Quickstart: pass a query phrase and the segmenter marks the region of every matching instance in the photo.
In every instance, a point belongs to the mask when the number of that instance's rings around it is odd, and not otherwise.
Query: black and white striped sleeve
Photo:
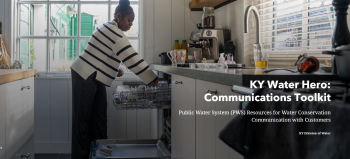
[[[134,73],[140,78],[147,84],[154,82],[157,78],[156,74],[152,71],[146,61],[144,61],[138,53],[134,50],[129,41],[125,36],[117,41],[116,42],[113,46],[113,51],[117,56],[118,59],[123,62],[126,67]]]

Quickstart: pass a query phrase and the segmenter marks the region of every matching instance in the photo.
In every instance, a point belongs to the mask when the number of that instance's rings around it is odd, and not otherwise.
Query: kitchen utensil
[[[236,48],[232,41],[230,40],[231,41],[227,41],[225,44],[224,49],[224,53],[227,55],[231,54],[232,58],[233,59],[233,58],[235,55],[235,50]],[[234,61],[232,60],[230,60],[230,61]],[[230,59],[226,59],[228,60]]]
[[[324,54],[335,55],[337,66],[337,71],[339,79],[343,82],[345,82],[350,83],[350,72],[349,74],[350,66],[350,45],[346,45],[337,48],[336,51],[323,51],[322,53]]]
[[[159,81],[157,85],[157,88],[160,89],[167,89],[168,87],[168,83],[165,81]]]
[[[167,54],[169,53],[165,52],[160,54],[159,55],[160,59],[161,57],[161,64],[164,65],[171,65],[171,60],[169,59]]]
[[[201,60],[201,51],[194,51],[194,59],[197,60]]]
[[[174,67],[177,67],[177,64],[185,64],[186,56],[186,50],[181,49],[178,49],[170,51],[167,53],[167,55],[171,61],[172,63],[173,68]]]

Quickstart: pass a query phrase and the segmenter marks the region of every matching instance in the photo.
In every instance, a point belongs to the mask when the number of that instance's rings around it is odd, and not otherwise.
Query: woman
[[[90,142],[95,139],[107,139],[107,99],[105,86],[110,86],[115,78],[122,76],[124,72],[119,67],[122,61],[126,67],[133,72],[147,84],[156,83],[164,79],[159,79],[149,67],[147,63],[143,60],[139,54],[135,52],[126,36],[123,33],[131,28],[134,18],[134,12],[128,0],[121,0],[115,11],[115,16],[113,21],[104,24],[98,27],[93,34],[87,46],[81,56],[75,60],[71,67],[72,71],[73,105],[72,143],[72,150],[71,155],[72,159],[89,159]]]

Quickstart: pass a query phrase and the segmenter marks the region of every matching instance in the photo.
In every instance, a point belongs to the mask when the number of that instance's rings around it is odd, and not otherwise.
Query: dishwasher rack
[[[114,92],[113,95],[113,99],[116,109],[127,110],[149,109],[169,109],[171,104],[171,86],[170,84],[168,88],[157,88],[149,90],[137,91]]]

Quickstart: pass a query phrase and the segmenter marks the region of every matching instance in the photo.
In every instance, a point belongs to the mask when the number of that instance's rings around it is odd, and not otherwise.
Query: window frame
[[[305,53],[307,53],[311,55],[316,55],[322,59],[329,59],[329,55],[324,55],[322,54],[322,50],[309,50],[304,47],[308,47],[307,42],[308,44],[308,40],[302,40],[302,45],[300,50],[285,50],[271,51],[270,54],[270,59],[272,58],[271,57],[276,59],[277,60],[284,58],[287,59],[293,59],[299,55]],[[316,3],[309,0],[300,0],[303,1],[303,7],[302,5],[304,11],[300,13],[302,14],[302,16],[301,20],[303,25],[299,26],[304,30],[308,30],[308,26],[311,24],[308,24],[308,20],[310,16],[307,14],[311,11],[308,10],[318,10],[316,9],[310,9],[304,4],[309,4]],[[272,0],[268,1],[261,2],[255,5],[256,6],[257,6],[260,13],[266,10],[267,10],[271,9],[269,8],[270,6],[273,11],[275,9],[274,4],[271,5],[267,7],[261,7],[269,3],[274,3],[278,0]],[[270,36],[263,36],[263,32],[260,39],[271,38],[271,50],[272,48],[272,40],[273,36],[269,37]],[[302,39],[308,39],[308,34],[304,33],[302,36]],[[271,23],[269,27],[277,26],[279,24],[275,23]],[[272,11],[271,13],[272,15],[277,13],[279,12]],[[275,30],[273,29],[265,32],[272,32]],[[268,26],[261,25],[261,27],[266,27]],[[335,29],[333,25],[331,29]],[[282,55],[285,55],[289,57],[285,57]],[[264,14],[260,15],[264,17]],[[294,28],[299,28],[297,27],[291,27]],[[279,19],[275,18],[275,20]],[[326,23],[330,23],[332,22],[328,22]],[[287,17],[289,16],[284,16]]]
[[[68,76],[64,74],[70,74],[71,72],[50,71],[50,57],[51,59],[50,50],[50,40],[55,39],[76,40],[77,44],[76,45],[77,49],[76,52],[78,58],[81,55],[80,42],[82,40],[90,39],[92,36],[81,36],[81,5],[88,4],[104,4],[108,5],[108,16],[109,22],[114,17],[111,17],[113,10],[111,5],[119,5],[119,0],[110,0],[96,1],[98,0],[90,1],[79,0],[65,1],[53,1],[47,0],[33,1],[29,0],[27,1],[23,1],[17,0],[15,6],[16,4],[16,11],[17,15],[15,20],[18,25],[16,25],[16,37],[15,39],[16,59],[20,60],[20,40],[39,39],[46,40],[46,71],[38,71],[37,74],[52,74],[55,76],[60,74],[66,76]],[[51,17],[51,4],[75,4],[78,6],[77,11],[78,16],[77,17],[77,36],[51,36],[47,31],[45,36],[20,36],[20,16],[21,8],[20,10],[22,4],[31,4],[29,5],[38,4],[47,4],[47,9],[46,11],[47,17]],[[138,22],[139,26],[138,27],[139,33],[138,37],[126,37],[130,40],[138,40],[139,54],[143,57],[143,51],[141,47],[143,39],[142,33],[143,19],[143,13],[142,15],[143,9],[142,7],[144,3],[140,0],[138,1],[130,1],[130,5],[138,5],[138,14],[139,12]],[[50,28],[50,24],[47,19],[46,29]],[[133,73],[124,73],[129,74],[131,75]]]

